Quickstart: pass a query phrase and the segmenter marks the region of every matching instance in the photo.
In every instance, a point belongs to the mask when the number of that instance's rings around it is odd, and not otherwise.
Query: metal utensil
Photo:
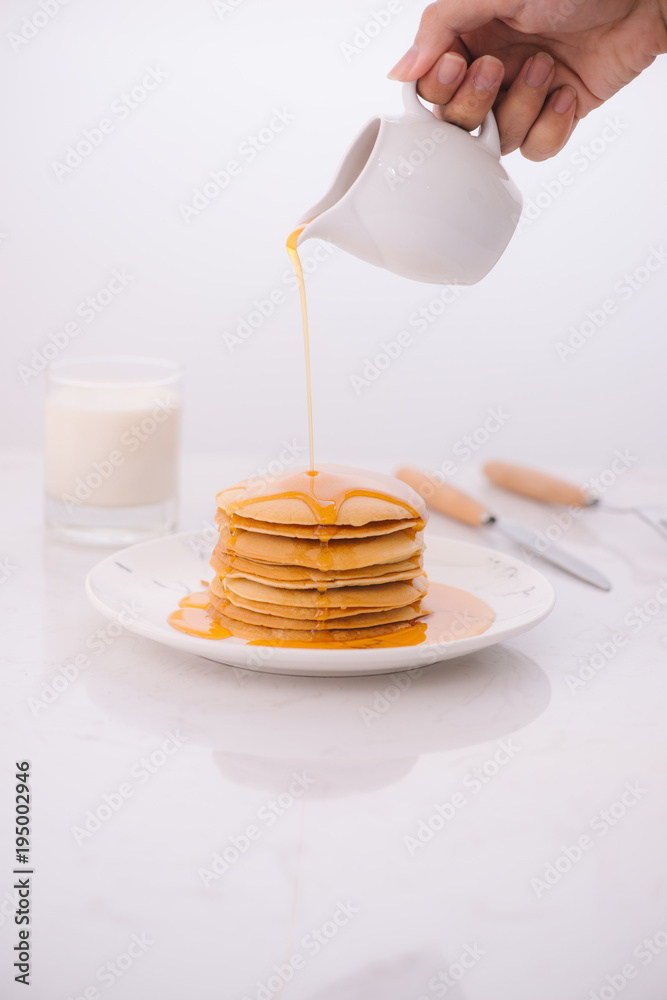
[[[450,485],[441,483],[427,474],[413,468],[405,467],[398,470],[397,477],[412,487],[424,500],[430,508],[469,525],[486,527],[491,526],[537,556],[587,583],[606,591],[611,590],[611,583],[596,569],[557,546],[553,544],[544,549],[538,546],[532,532],[521,526],[498,521],[497,517],[485,509],[483,505]]]
[[[484,467],[484,471],[488,478],[497,485],[512,492],[542,502],[581,507],[599,506],[609,512],[634,514],[656,531],[663,540],[667,541],[667,507],[663,506],[652,507],[645,505],[634,507],[621,507],[601,502],[599,497],[592,492],[546,473],[519,465],[489,460]]]

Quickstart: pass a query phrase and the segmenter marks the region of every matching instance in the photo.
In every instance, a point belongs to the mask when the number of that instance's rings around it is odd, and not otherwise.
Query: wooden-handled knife
[[[448,484],[440,482],[431,476],[414,468],[404,467],[396,472],[397,477],[412,487],[430,508],[471,526],[493,526],[513,541],[549,563],[594,586],[607,591],[612,589],[608,579],[593,567],[550,542],[545,545],[540,545],[532,532],[521,526],[501,522],[479,502]]]

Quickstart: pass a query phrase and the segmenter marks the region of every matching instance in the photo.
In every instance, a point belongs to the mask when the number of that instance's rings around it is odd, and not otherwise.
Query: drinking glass
[[[44,438],[45,470],[45,506],[47,526],[61,539],[91,544],[123,546],[174,530],[177,517],[180,434],[182,403],[182,368],[175,362],[153,358],[124,356],[101,356],[53,362],[48,371]]]

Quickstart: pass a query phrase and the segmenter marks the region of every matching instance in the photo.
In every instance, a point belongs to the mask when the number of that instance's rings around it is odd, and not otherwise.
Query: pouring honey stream
[[[248,644],[312,649],[381,648],[416,645],[426,642],[445,642],[480,634],[488,629],[495,618],[495,613],[484,601],[460,589],[436,583],[430,585],[428,595],[429,610],[416,606],[416,617],[429,615],[427,621],[416,621],[392,633],[363,639],[327,641],[325,632],[320,642],[315,631],[311,641],[274,640],[250,640]],[[335,526],[342,504],[351,497],[360,496],[385,500],[388,496],[385,492],[358,488],[351,476],[348,483],[341,476],[319,471],[315,468],[310,343],[304,274],[297,247],[299,237],[306,227],[307,221],[294,230],[287,239],[286,246],[297,276],[302,314],[309,438],[309,469],[304,472],[296,472],[282,481],[283,491],[269,496],[262,494],[262,500],[299,499],[307,505],[317,522],[314,534],[319,538],[323,568],[328,560],[328,545],[335,532]],[[210,612],[210,597],[207,590],[185,596],[179,603],[179,608],[167,618],[171,626],[189,635],[210,639],[227,638],[233,634],[213,618]],[[252,495],[233,504],[229,527],[230,533],[235,534],[234,512],[242,515],[243,508],[259,499]],[[391,496],[392,502],[403,507],[421,528],[423,523],[418,511],[401,499]],[[319,592],[318,607],[327,608],[326,586],[314,585]],[[234,553],[228,551],[230,570],[234,563]]]

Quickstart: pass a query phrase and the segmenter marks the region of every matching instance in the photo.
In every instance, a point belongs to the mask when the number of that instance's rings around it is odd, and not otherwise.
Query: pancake
[[[414,620],[417,616],[412,607],[375,612],[363,613],[340,618],[320,619],[295,619],[254,612],[223,602],[220,612],[228,618],[248,624],[261,625],[266,627],[292,630],[307,629],[311,631],[318,631],[330,629],[355,629]]]
[[[411,579],[421,572],[421,557],[417,555],[409,559],[387,564],[356,569],[335,571],[327,571],[304,567],[269,564],[229,554],[220,542],[211,557],[210,564],[218,576],[242,576],[260,583],[275,584],[294,589],[307,589],[319,584],[326,584],[327,588]]]
[[[275,615],[279,613],[288,618],[303,620],[327,620],[333,617],[341,618],[354,616],[363,613],[380,613],[387,609],[367,607],[356,607],[344,609],[340,607],[301,607],[281,605],[278,610],[277,606],[241,597],[228,591],[222,596],[211,594],[212,603],[219,607],[221,602],[226,602],[229,607],[233,606],[246,610],[259,612],[268,615]],[[413,610],[412,618],[420,615],[421,602],[418,601],[408,606]]]
[[[260,533],[284,535],[290,537],[323,540],[368,537],[375,535],[386,534],[404,528],[415,528],[420,531],[424,526],[424,521],[420,518],[379,521],[357,526],[345,525],[302,525],[263,521],[235,514],[230,515],[218,508],[215,518],[216,524],[222,524],[231,530],[242,528]]]
[[[365,576],[382,576],[386,573],[394,573],[412,570],[414,575],[419,573],[422,563],[421,554],[417,554],[409,558],[379,565],[335,571],[302,566],[295,566],[267,563],[228,552],[223,543],[219,542],[210,558],[210,564],[221,576],[232,571],[255,573],[277,581],[304,582],[342,582],[348,579],[353,579],[361,573]]]
[[[322,642],[357,642],[362,640],[375,638],[398,632],[411,626],[412,622],[402,622],[363,628],[322,630],[315,632],[308,630],[277,629],[244,623],[221,614],[215,619],[234,636],[250,641],[279,642],[313,643]]]
[[[239,530],[232,533],[223,527],[219,534],[224,546],[229,552],[265,563],[294,566],[305,566],[316,569],[337,571],[386,564],[412,557],[423,550],[423,534],[412,529],[401,530],[385,535],[363,539],[347,539],[325,543],[313,540],[255,533],[247,530]]]
[[[420,576],[412,581],[356,587],[334,588],[323,592],[317,589],[293,590],[260,584],[241,578],[225,578],[224,584],[217,578],[211,582],[210,590],[217,596],[223,596],[226,591],[249,599],[277,605],[293,605],[299,607],[348,607],[381,608],[401,607],[419,601],[426,593],[427,587],[424,577]]]
[[[274,477],[255,477],[219,493],[217,497],[218,507],[228,515],[235,514],[250,519],[287,525],[313,525],[324,524],[358,526],[380,521],[426,519],[426,507],[422,498],[405,483],[387,475],[335,465],[323,465],[313,474],[306,469],[288,470]]]
[[[327,590],[340,589],[351,586],[366,586],[374,584],[399,582],[412,580],[418,570],[412,568],[398,572],[365,577],[362,570],[352,572],[358,575],[343,580],[295,581],[276,580],[269,577],[262,577],[246,571],[231,571],[224,574],[225,579],[244,579],[269,586],[279,586],[286,589],[299,590],[306,590],[321,585],[318,589]]]

